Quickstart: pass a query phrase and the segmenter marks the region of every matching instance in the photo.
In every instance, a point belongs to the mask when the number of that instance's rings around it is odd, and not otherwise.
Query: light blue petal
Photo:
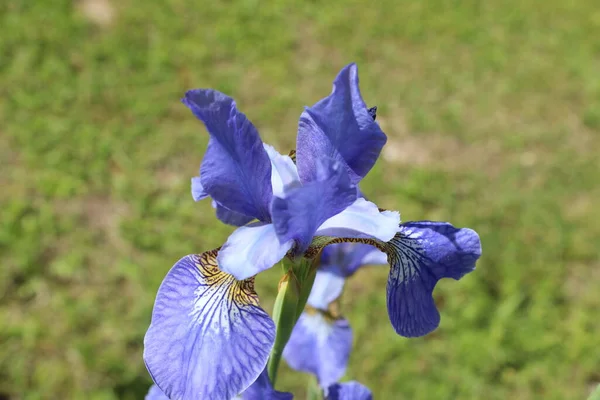
[[[241,398],[243,400],[293,400],[293,394],[286,392],[281,392],[274,390],[266,369],[265,369],[251,386],[242,393]]]
[[[318,270],[316,275],[315,280],[308,299],[307,304],[317,309],[327,311],[329,305],[341,295],[343,290],[345,279],[339,272],[329,269],[327,270]]]
[[[144,361],[153,379],[162,391],[171,399],[184,400],[206,399],[229,400],[252,384],[265,367],[274,342],[275,326],[268,314],[260,308],[254,288],[253,279],[238,281],[232,276],[219,270],[216,263],[216,250],[198,255],[186,256],[176,263],[166,276],[158,291],[152,315],[151,323],[144,340]]]
[[[331,385],[327,390],[326,400],[372,400],[373,398],[371,391],[365,386],[355,381],[349,381],[351,382],[338,383]]]
[[[359,89],[358,72],[355,64],[350,64],[342,69],[335,79],[331,95],[321,100],[313,106],[306,109],[301,115],[299,123],[297,142],[297,162],[299,174],[304,183],[315,179],[318,160],[325,157],[330,157],[342,162],[347,166],[353,183],[358,183],[374,165],[387,138],[368,110],[363,100]]]
[[[234,276],[238,279],[245,279],[257,274],[262,271],[268,269],[281,260],[292,247],[294,241],[290,240],[281,244],[272,224],[258,223],[252,223],[252,224],[238,228],[231,234],[219,252],[218,260],[220,268],[224,271]]]
[[[329,271],[344,277],[348,277],[352,275],[363,265],[368,264],[370,260],[377,261],[381,261],[379,254],[383,254],[384,265],[388,266],[386,255],[371,245],[360,243],[341,243],[327,246],[323,249],[321,257],[321,271]]]
[[[347,320],[341,318],[333,320],[324,316],[322,312],[314,311],[302,313],[283,352],[283,357],[291,368],[316,375],[321,387],[327,387],[340,379],[343,375],[346,369],[352,345],[352,332]]]
[[[477,233],[468,228],[458,229],[447,223],[422,221],[402,224],[400,233],[388,243],[387,251],[391,267],[387,287],[387,302],[389,318],[397,333],[406,337],[422,336],[434,330],[439,325],[440,317],[432,296],[433,290],[439,279],[449,277],[457,280],[475,268],[475,264],[481,253],[481,243]]]
[[[145,400],[170,400],[160,389],[156,384],[155,384],[150,387],[150,388],[146,396],[145,395]]]
[[[270,145],[264,144],[265,149],[271,162],[271,183],[273,190],[273,195],[279,197],[284,197],[284,189],[301,185],[296,166],[290,157],[286,155],[282,155],[278,152]]]
[[[391,240],[399,230],[400,217],[398,212],[388,211],[380,212],[377,206],[373,203],[368,201],[363,198],[358,198],[348,207],[338,214],[333,216],[322,223],[316,231],[316,235],[339,237],[360,238],[375,238],[385,242]]]
[[[272,196],[271,179],[271,164],[262,142],[256,129],[243,113],[239,112],[233,99],[215,90],[203,89],[189,90],[182,101],[205,125],[210,137],[207,150],[202,162],[200,170],[201,183],[204,191],[220,204],[228,209],[241,214],[254,217],[262,221],[270,222],[269,208]]]
[[[362,265],[388,265],[388,261],[387,254],[375,248],[371,248],[373,249],[367,253],[362,259],[360,263]]]
[[[346,170],[343,165],[331,159],[320,159],[318,166],[316,180],[302,186],[290,189],[285,194],[285,198],[274,197],[271,208],[271,212],[276,231],[280,241],[284,243],[290,240],[295,240],[297,245],[296,251],[299,255],[304,252],[311,242],[317,228],[331,217],[341,212],[353,203],[356,199],[357,193],[356,188],[350,181]]]
[[[191,178],[191,190],[192,196],[195,201],[199,201],[209,196],[204,189],[202,185],[200,177],[195,177]]]

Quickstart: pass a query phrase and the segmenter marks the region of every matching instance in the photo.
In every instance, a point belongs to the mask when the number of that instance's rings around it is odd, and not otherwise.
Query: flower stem
[[[277,377],[277,372],[283,351],[292,333],[294,327],[307,302],[316,274],[316,266],[312,260],[302,258],[292,263],[287,269],[286,273],[280,281],[279,286],[278,294],[276,298],[273,313],[273,318],[277,327],[275,341],[268,363],[268,373],[274,387]]]

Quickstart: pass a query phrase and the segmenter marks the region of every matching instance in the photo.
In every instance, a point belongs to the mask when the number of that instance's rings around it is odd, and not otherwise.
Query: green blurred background
[[[0,399],[142,399],[151,381],[142,362],[142,340],[150,318],[154,295],[165,273],[179,257],[219,246],[233,229],[217,223],[209,202],[193,203],[188,179],[196,174],[208,137],[203,127],[179,101],[186,88],[211,87],[230,94],[258,128],[264,140],[284,152],[294,148],[297,119],[302,109],[330,93],[332,80],[342,66],[354,60],[359,65],[362,92],[368,104],[379,106],[378,120],[389,138],[380,160],[361,188],[381,207],[400,210],[404,220],[433,219],[470,227],[480,232],[484,251],[477,270],[459,282],[441,281],[435,294],[443,318],[439,330],[421,339],[397,337],[387,319],[385,304],[386,268],[364,269],[349,282],[342,304],[356,334],[347,379],[358,379],[371,387],[377,399],[582,399],[600,379],[600,182],[600,4],[595,0],[396,1],[260,1],[0,0],[0,256]],[[258,277],[258,291],[265,307],[270,310],[279,276],[275,269]],[[283,368],[280,387],[304,394],[305,376]]]

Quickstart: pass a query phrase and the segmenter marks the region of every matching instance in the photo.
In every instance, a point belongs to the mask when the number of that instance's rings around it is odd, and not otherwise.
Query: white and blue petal
[[[479,237],[473,230],[465,228],[459,229],[448,223],[423,221],[402,224],[401,229],[397,236],[385,245],[391,267],[387,287],[387,302],[389,318],[397,333],[406,337],[422,336],[432,331],[439,325],[440,316],[432,296],[433,290],[439,279],[444,278],[460,279],[465,274],[474,270],[476,261],[481,256],[481,245]]]
[[[386,211],[380,212],[377,206],[373,203],[368,201],[363,198],[358,198],[348,207],[338,214],[333,216],[322,223],[317,229],[316,234],[326,236],[356,238],[375,238],[380,240],[386,242],[392,239],[399,230],[400,216],[398,212],[390,211]]]
[[[182,101],[205,125],[210,137],[207,150],[200,169],[200,181],[203,192],[209,195],[220,204],[232,211],[264,221],[270,221],[269,207],[272,196],[271,179],[271,163],[256,129],[243,113],[239,112],[233,99],[217,91],[208,89],[197,89],[188,91]]]
[[[355,381],[349,381],[351,382],[336,383],[327,388],[326,393],[326,400],[372,400],[373,398],[371,391],[365,386]]]
[[[223,271],[233,275],[238,279],[245,279],[271,267],[282,259],[293,246],[293,240],[281,243],[276,232],[273,224],[269,224],[257,222],[244,226],[238,228],[231,234],[219,252],[218,258],[219,266]]]
[[[274,390],[266,369],[264,369],[255,382],[243,392],[239,398],[242,400],[292,400],[293,396],[291,393],[278,391]]]
[[[302,313],[283,352],[283,357],[291,368],[316,375],[320,386],[327,387],[340,379],[343,375],[346,369],[352,345],[352,332],[347,320],[340,318],[334,319],[321,312],[310,309]]]
[[[151,376],[163,393],[171,399],[184,400],[208,399],[229,400],[252,384],[264,369],[274,342],[275,326],[268,314],[260,308],[253,286],[253,279],[238,281],[234,277],[219,270],[216,260],[216,250],[198,255],[187,256],[178,261],[166,276],[158,291],[149,328],[144,339],[144,360]]]
[[[315,280],[308,299],[307,304],[317,309],[326,311],[331,303],[337,299],[342,293],[345,281],[344,277],[340,270],[333,266],[325,269],[318,269]]]
[[[150,388],[144,400],[170,400],[160,389],[156,384],[155,384],[150,387]]]
[[[273,192],[273,196],[281,197],[285,197],[285,189],[288,188],[301,185],[296,166],[291,158],[286,155],[282,155],[271,146],[267,144],[263,144],[265,149],[271,162],[271,183]]]
[[[271,208],[271,213],[276,232],[282,243],[294,239],[297,244],[296,252],[301,253],[309,246],[318,227],[331,217],[343,211],[355,201],[357,194],[356,187],[350,182],[348,174],[343,165],[329,158],[319,159],[316,179],[302,186],[292,188],[286,191],[284,198],[274,197]]]
[[[303,111],[300,118],[297,140],[297,164],[300,177],[304,183],[315,179],[318,160],[324,157],[330,157],[343,162],[349,169],[352,182],[357,183],[368,173],[375,163],[387,139],[383,132],[368,110],[362,98],[359,88],[358,70],[355,64],[350,64],[342,69],[334,80],[332,94]]]

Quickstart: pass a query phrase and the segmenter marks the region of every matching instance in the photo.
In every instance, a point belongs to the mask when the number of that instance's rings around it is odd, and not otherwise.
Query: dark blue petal
[[[302,313],[283,352],[283,357],[291,368],[316,375],[320,386],[327,387],[340,379],[343,375],[346,369],[352,345],[352,332],[347,320],[340,318],[335,320],[315,310],[311,310]]]
[[[350,182],[348,174],[343,166],[329,158],[325,158],[318,161],[316,179],[300,187],[292,188],[285,193],[285,198],[274,197],[271,208],[271,212],[275,229],[281,244],[293,239],[296,240],[298,253],[304,252],[310,243],[317,228],[329,218],[341,212],[354,202],[357,197],[356,187]]]
[[[326,400],[371,400],[373,399],[371,391],[365,386],[355,381],[351,381],[349,382],[341,383],[337,383],[330,386],[327,390]]]
[[[155,384],[150,387],[150,388],[146,396],[145,395],[145,400],[170,400],[160,389],[156,384]]]
[[[391,267],[387,287],[387,302],[389,318],[397,333],[406,337],[422,336],[432,331],[439,325],[440,317],[432,296],[433,290],[439,279],[449,277],[457,280],[475,268],[475,264],[481,253],[481,243],[477,233],[467,228],[458,229],[447,223],[422,221],[402,224],[399,234],[387,244],[386,250]]]
[[[234,277],[219,270],[216,263],[216,250],[198,255],[186,256],[176,263],[166,276],[158,291],[152,315],[151,323],[144,340],[144,361],[154,381],[169,398],[181,400],[212,399],[229,400],[252,384],[265,367],[274,342],[275,326],[268,314],[260,308],[253,286],[253,280],[237,281]]]
[[[355,64],[350,64],[342,69],[334,81],[332,94],[321,100],[313,106],[306,109],[300,117],[297,141],[296,158],[300,178],[305,182],[314,180],[316,175],[316,168],[317,160],[326,157],[344,161],[350,171],[352,182],[356,183],[362,179],[374,165],[387,139],[385,135],[369,112],[360,94],[357,68]]]
[[[251,386],[242,393],[241,398],[243,400],[289,400],[293,399],[293,394],[286,392],[281,392],[274,390],[266,369],[265,369]]]
[[[209,194],[212,198],[225,207],[235,212],[254,217],[262,221],[270,221],[269,206],[272,197],[271,180],[271,164],[262,142],[256,129],[243,113],[239,112],[233,99],[217,91],[198,89],[188,91],[182,101],[205,125],[210,135],[209,144],[200,169],[201,184],[205,193]]]
[[[212,206],[216,209],[216,215],[219,220],[227,224],[235,226],[241,226],[245,225],[254,219],[254,218],[230,210],[213,200]]]

